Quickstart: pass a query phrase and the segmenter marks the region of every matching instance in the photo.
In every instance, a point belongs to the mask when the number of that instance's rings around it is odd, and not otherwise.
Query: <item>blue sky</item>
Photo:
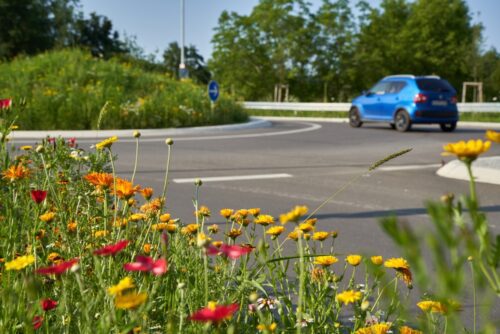
[[[180,0],[81,0],[82,10],[87,14],[94,11],[111,19],[115,28],[122,35],[135,36],[138,44],[149,54],[157,53],[159,59],[170,42],[180,41]],[[186,16],[186,44],[194,44],[206,60],[210,57],[212,50],[210,41],[213,34],[213,28],[217,26],[219,15],[223,10],[234,11],[241,14],[249,14],[254,6],[258,4],[259,0],[185,0]],[[481,22],[484,27],[483,35],[485,39],[484,48],[494,47],[500,51],[500,21],[497,16],[500,11],[500,0],[467,0],[474,22]],[[378,6],[382,0],[369,0],[372,6]],[[309,0],[316,6],[321,3],[321,0]]]

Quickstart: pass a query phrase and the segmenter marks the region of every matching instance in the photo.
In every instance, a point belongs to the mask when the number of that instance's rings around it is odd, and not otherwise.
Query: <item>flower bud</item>
[[[169,146],[173,144],[174,142],[172,138],[167,138],[165,142],[168,146],[169,144]]]
[[[198,178],[196,178],[194,183],[196,187],[197,186],[201,186],[202,184],[202,180]]]
[[[138,138],[142,135],[141,134],[140,132],[136,130],[136,131],[133,132],[133,136],[134,138]]]
[[[42,145],[38,145],[35,150],[37,153],[43,153],[44,151],[44,146]]]

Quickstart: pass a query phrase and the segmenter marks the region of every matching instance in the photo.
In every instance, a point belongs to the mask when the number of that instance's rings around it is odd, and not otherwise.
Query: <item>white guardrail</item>
[[[280,110],[303,111],[341,111],[348,112],[352,104],[348,103],[307,103],[285,102],[243,102],[243,106],[247,109],[262,110]],[[500,112],[500,103],[458,103],[459,112]]]

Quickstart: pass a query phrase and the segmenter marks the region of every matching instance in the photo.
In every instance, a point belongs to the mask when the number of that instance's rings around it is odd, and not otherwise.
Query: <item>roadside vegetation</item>
[[[13,98],[15,104],[23,107],[23,112],[19,113],[16,125],[23,130],[41,130],[64,129],[74,130],[87,129],[165,128],[221,124],[247,121],[247,116],[241,106],[229,96],[223,93],[212,109],[205,86],[198,85],[188,80],[180,81],[171,78],[165,73],[147,70],[142,66],[123,57],[108,60],[92,57],[90,53],[77,49],[67,49],[47,52],[31,57],[19,57],[9,62],[0,63],[0,96]]]
[[[418,233],[396,217],[385,218],[380,224],[399,247],[401,252],[385,259],[375,251],[365,254],[339,254],[334,243],[341,237],[336,231],[319,229],[315,216],[329,200],[387,162],[412,151],[408,148],[379,160],[354,177],[316,208],[290,203],[290,211],[274,216],[269,213],[272,208],[255,208],[250,202],[246,208],[207,208],[198,194],[204,180],[194,181],[193,220],[182,221],[170,215],[168,175],[174,140],[165,140],[165,177],[161,191],[135,183],[137,159],[131,176],[115,173],[113,144],[121,139],[112,137],[97,143],[88,152],[78,147],[78,139],[48,138],[32,145],[9,147],[8,138],[19,115],[18,107],[9,100],[0,100],[0,107],[0,296],[0,328],[7,333],[257,333],[328,333],[347,334],[496,333],[499,323],[487,310],[498,302],[500,294],[499,264],[500,258],[500,236],[490,229],[486,216],[481,211],[470,166],[479,155],[487,152],[493,140],[500,143],[500,133],[487,131],[488,138],[447,144],[443,148],[445,153],[457,156],[466,166],[470,174],[470,193],[464,196],[447,194],[439,201],[426,204],[433,228]],[[464,324],[462,312],[473,313],[473,323]],[[136,131],[134,137],[139,148],[140,133]]]

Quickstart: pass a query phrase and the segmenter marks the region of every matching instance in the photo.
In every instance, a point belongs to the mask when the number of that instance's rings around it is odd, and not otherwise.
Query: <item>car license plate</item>
[[[445,100],[433,100],[432,103],[433,106],[447,106],[448,104],[449,103]]]

